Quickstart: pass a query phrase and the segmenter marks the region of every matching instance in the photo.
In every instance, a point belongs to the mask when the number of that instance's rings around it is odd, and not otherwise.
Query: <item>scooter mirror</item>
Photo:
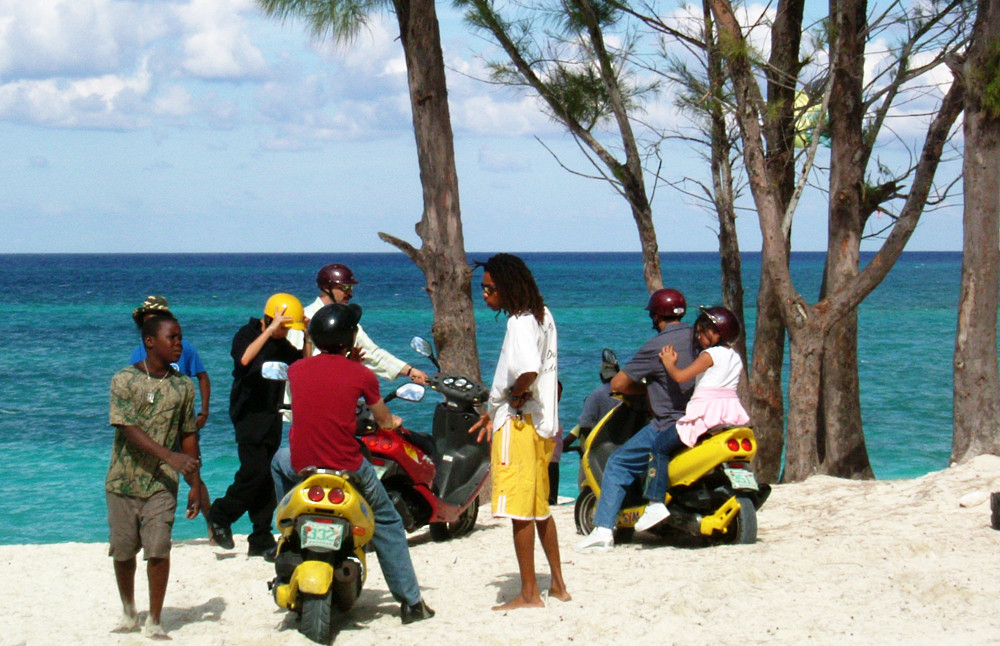
[[[415,402],[419,402],[424,398],[426,390],[422,385],[411,383],[401,385],[395,392],[395,393],[398,398],[408,401]]]
[[[614,351],[608,348],[604,348],[602,351],[602,362],[608,364],[617,364],[618,360],[616,355]]]
[[[288,378],[288,365],[282,362],[272,361],[264,363],[261,370],[262,376],[266,379],[280,381],[286,381]]]
[[[411,338],[410,347],[419,354],[426,357],[433,357],[433,349],[430,343],[422,337],[417,336],[412,339]]]

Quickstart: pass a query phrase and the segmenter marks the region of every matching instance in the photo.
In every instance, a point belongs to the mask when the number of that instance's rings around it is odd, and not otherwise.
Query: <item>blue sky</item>
[[[280,23],[262,16],[251,0],[0,0],[0,172],[4,178],[0,199],[0,252],[242,252],[394,251],[376,236],[380,230],[420,244],[414,232],[422,204],[402,57],[392,16],[379,17],[350,45],[313,42],[300,22]],[[470,32],[446,2],[440,5],[466,245],[470,251],[637,251],[639,244],[629,209],[606,184],[567,173],[536,139],[544,141],[566,164],[585,172],[589,171],[575,144],[541,114],[533,97],[484,83],[482,55],[490,45]],[[712,218],[678,192],[661,185],[652,203],[661,251],[710,251],[718,248]],[[956,207],[928,212],[910,243],[911,250],[960,250],[961,210]],[[809,193],[796,216],[794,247],[798,250],[821,250],[825,243],[825,208],[821,194]],[[664,174],[674,179],[701,167],[700,159],[680,143],[664,148]],[[667,94],[648,106],[647,119],[665,126],[679,120]],[[760,249],[756,218],[749,212],[740,218],[741,244],[746,251]],[[901,115],[895,125],[897,133],[918,132],[920,117]],[[889,141],[885,154],[902,159]]]

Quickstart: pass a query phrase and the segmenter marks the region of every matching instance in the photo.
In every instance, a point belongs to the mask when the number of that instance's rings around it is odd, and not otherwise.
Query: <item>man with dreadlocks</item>
[[[528,268],[519,257],[509,254],[498,254],[478,265],[484,268],[482,287],[485,303],[491,310],[508,314],[506,331],[491,390],[487,411],[469,432],[478,432],[478,440],[491,439],[492,505],[493,516],[512,518],[514,544],[521,581],[521,591],[517,597],[492,609],[499,610],[544,606],[534,570],[534,537],[536,528],[551,571],[550,596],[567,602],[571,598],[563,581],[556,527],[549,509],[548,464],[554,452],[558,425],[557,337],[555,323]]]

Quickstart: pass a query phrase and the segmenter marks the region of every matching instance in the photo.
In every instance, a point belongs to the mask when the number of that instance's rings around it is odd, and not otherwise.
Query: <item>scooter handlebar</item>
[[[482,384],[463,376],[439,373],[430,378],[429,386],[443,395],[448,400],[474,405],[482,404],[488,400],[489,390]]]

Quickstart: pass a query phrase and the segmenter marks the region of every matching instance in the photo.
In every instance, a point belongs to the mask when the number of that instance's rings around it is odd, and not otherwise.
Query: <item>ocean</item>
[[[125,364],[140,338],[129,315],[150,294],[164,295],[182,324],[184,336],[196,346],[212,380],[211,417],[202,434],[203,476],[213,497],[223,494],[237,468],[236,449],[227,412],[232,363],[228,353],[233,333],[252,316],[259,316],[269,294],[290,291],[308,304],[315,298],[315,272],[333,260],[349,265],[361,282],[353,300],[365,307],[363,326],[377,344],[427,371],[433,368],[407,345],[414,334],[430,338],[432,314],[420,271],[402,254],[314,254],[0,255],[0,341],[0,406],[2,470],[0,544],[106,541],[107,533],[103,485],[113,430],[108,424],[108,388],[112,375]],[[960,253],[906,252],[886,280],[861,306],[859,358],[864,429],[872,465],[879,479],[914,477],[947,467],[951,443],[952,362],[961,262]],[[641,256],[636,253],[523,253],[556,320],[559,334],[560,377],[565,387],[559,415],[566,430],[574,426],[585,396],[598,384],[601,348],[613,348],[623,364],[652,333],[643,307],[648,296],[642,278]],[[720,264],[715,253],[667,253],[662,256],[664,283],[685,292],[690,308],[720,301]],[[492,377],[505,323],[486,308],[476,294],[477,336],[484,378]],[[794,253],[791,262],[798,290],[813,301],[818,293],[825,256],[821,253]],[[390,405],[410,429],[428,430],[437,395],[431,392],[422,403],[397,402]],[[760,255],[744,254],[748,338],[752,341]],[[576,453],[568,453],[561,463],[560,495],[576,497]],[[178,540],[205,536],[205,523],[179,518],[173,532]],[[236,533],[250,531],[245,517],[233,526]],[[469,260],[485,260],[490,253],[469,253]]]

